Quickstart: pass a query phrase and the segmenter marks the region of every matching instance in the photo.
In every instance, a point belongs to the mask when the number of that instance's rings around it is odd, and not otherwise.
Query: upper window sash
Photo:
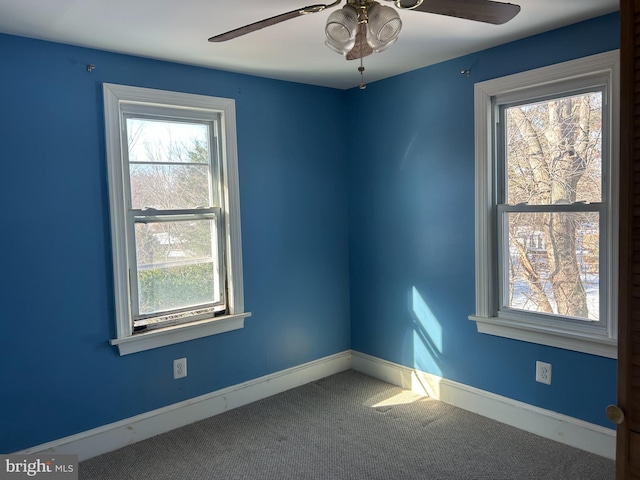
[[[612,125],[610,100],[611,92],[611,75],[605,72],[596,72],[577,79],[566,80],[497,95],[491,97],[493,137],[495,143],[493,164],[496,200],[496,204],[507,204],[507,189],[508,167],[506,159],[507,139],[505,135],[507,122],[506,115],[507,110],[512,107],[523,106],[593,93],[599,93],[601,100],[601,119],[602,123],[601,134],[601,196],[599,200],[605,203],[609,201],[610,190],[609,185],[610,157],[612,153],[611,136]],[[578,198],[576,203],[595,203],[593,202],[582,202]]]
[[[123,148],[123,177],[126,179],[130,178],[131,165],[150,165],[206,167],[209,175],[209,193],[207,205],[198,205],[197,208],[218,207],[222,206],[224,201],[222,193],[218,187],[222,180],[222,166],[220,160],[222,156],[221,145],[219,139],[222,127],[221,117],[219,113],[187,109],[176,106],[141,105],[134,102],[121,104],[123,146],[130,143],[128,127],[128,121],[134,121],[165,122],[174,124],[201,125],[207,129],[208,158],[206,162],[179,162],[139,160],[129,159],[130,153],[128,148]],[[128,209],[133,209],[131,193],[129,183],[125,182]],[[143,209],[150,210],[147,205],[143,205]]]

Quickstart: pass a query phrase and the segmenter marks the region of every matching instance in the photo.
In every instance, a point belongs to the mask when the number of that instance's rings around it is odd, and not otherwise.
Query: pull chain
[[[366,85],[364,82],[364,72],[365,68],[363,65],[363,57],[360,57],[360,66],[358,69],[359,73],[360,71],[361,78],[361,82],[359,88],[362,90],[366,89]]]

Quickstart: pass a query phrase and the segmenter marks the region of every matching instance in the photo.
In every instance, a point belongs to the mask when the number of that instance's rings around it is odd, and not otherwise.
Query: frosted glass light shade
[[[368,13],[367,36],[367,41],[374,51],[379,52],[384,50],[393,44],[397,39],[402,27],[402,22],[397,11],[393,8],[381,5],[377,3],[373,3],[369,8]]]
[[[326,38],[325,43],[328,47],[335,51],[344,55],[350,51],[355,44],[355,40],[358,26],[358,14],[356,9],[350,5],[345,5],[344,7],[331,13],[327,21],[325,29]]]

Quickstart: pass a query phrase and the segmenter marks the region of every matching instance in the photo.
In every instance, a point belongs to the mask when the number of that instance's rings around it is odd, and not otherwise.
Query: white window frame
[[[120,355],[124,355],[244,328],[244,319],[251,314],[244,311],[239,196],[235,107],[234,99],[229,99],[104,83],[103,88],[105,116],[106,150],[107,158],[113,261],[116,325],[116,337],[109,342],[118,347]],[[129,280],[130,262],[135,262],[127,246],[127,238],[134,234],[126,219],[130,212],[127,199],[128,171],[122,145],[126,127],[124,115],[149,112],[154,109],[167,109],[177,113],[173,116],[189,118],[190,112],[198,118],[209,118],[213,121],[219,121],[221,126],[221,173],[220,184],[222,195],[221,209],[227,288],[227,314],[219,316],[210,316],[193,321],[142,332],[133,332],[131,285]]]
[[[476,321],[478,332],[617,359],[618,204],[619,162],[619,50],[608,52],[475,84],[475,181],[476,311],[469,319]],[[502,103],[519,100],[533,92],[538,96],[553,95],[567,88],[571,90],[590,85],[595,81],[604,81],[607,85],[609,114],[610,142],[602,148],[608,148],[609,161],[603,174],[608,180],[608,188],[605,193],[606,229],[601,235],[606,235],[607,250],[601,263],[601,280],[605,282],[605,328],[595,329],[587,322],[582,326],[561,319],[541,322],[534,314],[500,315],[498,311],[499,282],[497,208],[498,171],[497,167],[496,110],[493,99],[498,97]]]

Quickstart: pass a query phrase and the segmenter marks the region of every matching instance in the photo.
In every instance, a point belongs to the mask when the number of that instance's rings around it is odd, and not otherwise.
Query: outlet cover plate
[[[536,381],[544,384],[551,385],[552,371],[552,366],[551,364],[539,361],[536,361]]]
[[[187,376],[187,358],[174,359],[173,365],[174,379],[182,378]]]

